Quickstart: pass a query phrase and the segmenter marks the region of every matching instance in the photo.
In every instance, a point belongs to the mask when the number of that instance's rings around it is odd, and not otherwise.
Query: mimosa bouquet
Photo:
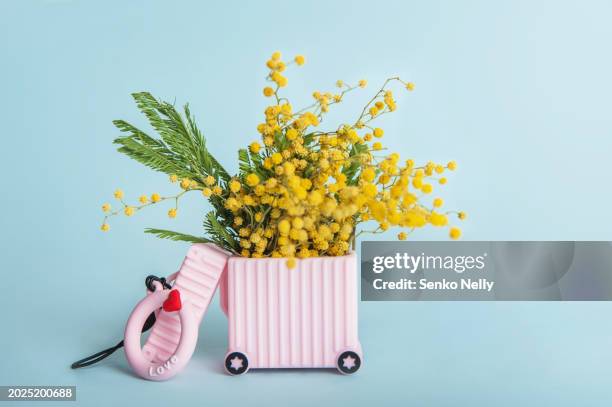
[[[289,268],[295,267],[297,258],[344,255],[354,246],[356,237],[365,232],[380,233],[392,227],[400,228],[397,238],[403,241],[412,230],[428,225],[447,228],[450,238],[457,239],[461,236],[460,228],[449,226],[449,216],[465,219],[465,212],[442,211],[443,199],[431,196],[435,185],[446,185],[445,171],[457,168],[454,160],[442,165],[431,161],[417,167],[412,159],[401,161],[398,153],[386,153],[380,140],[384,134],[383,129],[374,125],[377,118],[396,110],[396,101],[390,87],[396,83],[411,92],[415,85],[396,77],[388,78],[355,119],[330,130],[320,129],[329,108],[343,101],[347,94],[367,86],[365,79],[352,84],[338,80],[336,92],[313,92],[313,104],[296,110],[282,92],[287,85],[286,69],[293,65],[302,66],[306,59],[298,55],[290,62],[284,62],[276,51],[266,63],[269,72],[263,94],[273,102],[264,110],[265,120],[256,127],[262,138],[238,151],[239,173],[231,176],[207,149],[206,142],[187,105],[181,115],[172,104],[158,100],[148,93],[133,93],[137,105],[160,137],[153,137],[122,119],[114,121],[115,126],[125,134],[115,140],[119,151],[153,169],[168,174],[171,182],[180,184],[181,191],[174,196],[141,195],[138,204],[126,203],[122,189],[113,194],[122,206],[114,211],[108,203],[101,206],[105,214],[101,229],[109,231],[108,218],[122,213],[129,217],[144,208],[169,201],[173,204],[167,213],[170,218],[177,217],[179,200],[187,193],[197,192],[210,202],[212,209],[204,218],[205,238],[161,229],[149,229],[145,231],[166,239],[193,242],[211,242],[230,252],[243,257],[285,257]],[[369,230],[357,230],[358,224],[371,221],[373,225]]]

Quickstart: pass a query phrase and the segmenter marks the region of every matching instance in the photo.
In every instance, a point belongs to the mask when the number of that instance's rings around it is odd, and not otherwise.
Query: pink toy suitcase
[[[169,290],[160,286],[138,304],[128,320],[124,342],[127,360],[139,376],[151,380],[167,380],[185,367],[192,355],[197,341],[198,327],[216,289],[220,284],[221,306],[228,318],[229,326],[228,352],[225,359],[225,369],[231,375],[245,374],[251,368],[335,368],[346,374],[355,373],[361,366],[362,354],[357,331],[357,288],[355,255],[313,258],[298,261],[296,268],[289,270],[286,266],[286,259],[278,258],[259,259],[234,257],[210,244],[195,244],[190,249],[179,271],[167,279],[175,282]],[[157,312],[157,320],[143,348],[140,348],[140,330],[150,312]],[[166,306],[172,297],[179,297],[173,308]]]
[[[337,368],[343,373],[354,373],[361,365],[361,347],[358,337],[356,262],[354,253],[343,257],[323,257],[298,260],[296,268],[289,270],[286,266],[286,258],[265,258],[259,259],[231,257],[221,283],[221,306],[228,318],[229,325],[228,352],[225,361],[226,371],[231,374],[241,374],[252,368]]]

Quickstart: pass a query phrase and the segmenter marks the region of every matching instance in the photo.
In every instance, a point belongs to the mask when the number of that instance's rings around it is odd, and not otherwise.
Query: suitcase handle
[[[197,342],[199,321],[190,303],[186,301],[178,311],[181,327],[180,341],[172,356],[165,361],[152,361],[145,356],[140,345],[142,327],[150,313],[160,308],[168,298],[172,290],[164,289],[151,293],[141,300],[132,312],[126,325],[124,343],[126,356],[129,363],[138,375],[144,378],[155,381],[167,380],[181,371],[188,363],[195,349]],[[168,312],[163,310],[159,312]]]

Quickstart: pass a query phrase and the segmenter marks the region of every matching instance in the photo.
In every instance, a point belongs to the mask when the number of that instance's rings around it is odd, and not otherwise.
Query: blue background
[[[142,402],[148,405],[283,405],[400,403],[419,405],[610,405],[611,306],[607,303],[360,303],[360,331],[366,359],[360,374],[348,378],[325,371],[260,371],[238,378],[225,376],[221,369],[227,330],[224,316],[214,303],[201,326],[200,344],[188,369],[169,383],[150,383],[132,376],[121,352],[94,368],[70,371],[69,362],[116,342],[132,305],[143,295],[143,277],[149,274],[167,275],[179,266],[187,246],[142,235],[143,227],[154,226],[198,233],[206,203],[197,195],[185,199],[178,219],[167,220],[164,209],[153,208],[130,219],[116,218],[108,235],[99,232],[100,204],[111,199],[113,190],[121,186],[132,201],[141,193],[176,191],[164,175],[156,174],[115,152],[111,141],[118,134],[110,122],[117,117],[144,124],[128,94],[145,89],[159,97],[182,104],[189,101],[211,149],[229,169],[236,170],[236,148],[254,140],[266,101],[261,95],[266,59],[277,48],[290,57],[301,52],[308,58],[305,66],[290,70],[288,92],[296,106],[304,105],[313,89],[331,89],[338,78],[353,82],[365,76],[373,87],[395,73],[418,85],[414,93],[398,92],[398,112],[381,120],[387,146],[416,161],[457,159],[460,167],[443,192],[449,207],[467,210],[470,217],[463,227],[466,240],[611,240],[610,180],[612,65],[610,51],[612,6],[606,1],[447,1],[353,2],[171,2],[0,1],[0,114],[2,118],[2,178],[1,221],[2,319],[0,384],[78,385],[78,405],[106,405]],[[329,118],[352,117],[372,93],[358,91]],[[447,239],[445,230],[418,231],[419,239]]]

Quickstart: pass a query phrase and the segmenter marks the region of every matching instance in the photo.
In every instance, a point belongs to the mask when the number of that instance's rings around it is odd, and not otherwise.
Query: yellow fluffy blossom
[[[110,211],[111,209],[111,205],[108,203],[106,203],[102,205],[102,211],[105,212],[105,213]]]
[[[297,55],[294,59],[295,63],[300,66],[304,64],[305,62],[305,57],[302,55]]]
[[[241,189],[241,185],[239,181],[235,179],[229,182],[229,185],[230,191],[235,193],[240,191]]]
[[[304,223],[303,219],[299,218],[294,218],[291,223],[292,227],[296,229],[300,229],[303,227]]]
[[[431,212],[429,222],[434,226],[446,226],[448,222],[448,219],[446,215],[434,212]]]
[[[105,223],[103,223],[100,228],[103,232],[106,232],[110,230],[110,228],[109,224]]]
[[[129,217],[133,215],[135,211],[135,208],[131,206],[125,206],[124,209],[124,214]]]
[[[215,183],[216,182],[214,177],[210,175],[204,179],[204,183],[208,186],[213,186]]]
[[[175,208],[171,208],[168,212],[168,217],[171,218],[175,218],[177,215],[177,209]]]
[[[150,199],[152,203],[156,203],[160,201],[161,200],[161,196],[157,193],[153,193]]]
[[[454,240],[459,239],[461,236],[461,231],[460,229],[456,227],[452,227],[449,232],[449,237]]]
[[[191,185],[191,180],[190,180],[187,178],[183,178],[180,183],[180,187],[185,190],[189,189]]]
[[[286,220],[281,220],[278,225],[278,229],[281,234],[282,235],[286,235],[289,233],[291,226],[288,220],[284,219]]]
[[[321,193],[317,190],[310,192],[308,196],[308,201],[311,205],[316,206],[320,204],[323,200],[323,197]]]
[[[247,185],[251,187],[253,187],[259,184],[260,180],[257,174],[252,173],[248,175],[247,174],[246,181]]]
[[[280,153],[276,152],[277,153],[272,154],[271,159],[274,164],[280,164],[282,161],[282,156]]]
[[[124,192],[120,189],[116,189],[114,193],[114,197],[119,200],[123,199],[124,195]]]
[[[145,195],[141,195],[139,198],[139,202],[142,204],[146,204],[148,201],[148,197]]]
[[[287,139],[290,140],[294,140],[297,138],[298,134],[297,130],[291,128],[287,130],[286,135]]]

